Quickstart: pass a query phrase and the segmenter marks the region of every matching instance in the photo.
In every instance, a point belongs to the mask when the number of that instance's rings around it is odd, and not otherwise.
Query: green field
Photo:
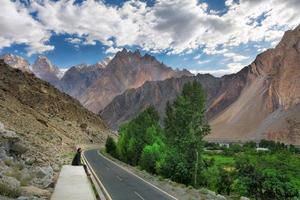
[[[247,195],[248,191],[244,191],[242,187],[237,187],[237,183],[248,186],[252,184],[253,185],[268,187],[268,184],[274,189],[279,191],[273,199],[281,199],[285,192],[291,188],[290,193],[296,190],[300,191],[300,154],[295,153],[290,151],[285,148],[273,150],[266,152],[256,152],[254,148],[242,148],[233,151],[234,147],[230,147],[229,149],[209,150],[204,152],[203,156],[207,163],[206,169],[203,174],[204,181],[203,185],[212,190],[218,191],[221,193],[227,193],[228,195],[233,197],[237,195]],[[254,198],[261,199],[260,197],[251,196]],[[251,175],[252,171],[249,169],[253,169],[253,176]],[[293,198],[287,197],[284,199],[291,199]],[[251,192],[254,193],[255,190]]]

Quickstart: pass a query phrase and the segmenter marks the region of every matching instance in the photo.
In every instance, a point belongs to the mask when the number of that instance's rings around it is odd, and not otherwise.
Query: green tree
[[[158,138],[162,138],[162,130],[159,123],[159,116],[157,112],[153,106],[150,106],[141,113],[135,118],[129,122],[122,125],[119,130],[119,138],[117,146],[117,151],[121,160],[135,166],[139,163],[144,147],[148,145],[152,145]]]
[[[297,189],[297,186],[292,183],[287,175],[277,170],[281,167],[273,167],[268,163],[268,159],[262,157],[258,164],[255,160],[252,155],[241,156],[241,157],[237,159],[236,164],[236,168],[238,171],[238,178],[233,185],[234,190],[238,193],[242,195],[246,195],[250,197],[254,197],[256,199],[262,199],[267,200],[272,199],[276,200],[285,199],[291,199],[294,197],[299,197],[299,189]],[[274,162],[278,162],[278,158],[276,158]],[[269,158],[269,154],[265,157]]]
[[[167,147],[168,151],[164,159],[164,166],[161,166],[160,171],[164,175],[175,181],[196,186],[198,180],[201,173],[203,161],[201,157],[204,143],[202,138],[209,133],[210,129],[205,118],[205,94],[200,84],[196,82],[192,82],[184,85],[181,95],[177,97],[173,104],[168,103],[166,107],[166,116],[164,121],[166,138],[168,138],[167,143]]]
[[[106,140],[106,142],[105,146],[106,152],[115,157],[117,156],[117,149],[116,144],[114,140],[111,136],[108,136]]]
[[[164,144],[162,141],[158,140],[151,145],[149,145],[145,146],[141,155],[140,164],[141,168],[151,173],[157,173],[157,166],[162,154],[163,154],[164,150]]]

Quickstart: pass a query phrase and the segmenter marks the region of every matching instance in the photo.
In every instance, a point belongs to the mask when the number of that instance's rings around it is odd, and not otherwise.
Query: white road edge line
[[[100,188],[102,188],[104,193],[107,194],[104,196],[108,199],[106,200],[112,200],[112,199],[110,195],[107,191],[106,189],[100,180],[97,176],[95,172],[86,158],[84,154],[84,151],[83,154],[82,153],[84,159],[86,162],[86,163],[93,174],[95,179],[97,180],[100,186]]]
[[[121,168],[134,176],[138,178],[144,182],[150,185],[161,192],[175,200],[179,200],[178,199],[169,194],[156,186],[140,177],[137,175],[128,170],[122,166],[111,160],[102,155],[99,150],[97,151],[99,155],[105,159]]]
[[[122,180],[119,176],[116,176],[121,182]]]
[[[140,199],[145,200],[140,194],[135,191],[134,192]]]

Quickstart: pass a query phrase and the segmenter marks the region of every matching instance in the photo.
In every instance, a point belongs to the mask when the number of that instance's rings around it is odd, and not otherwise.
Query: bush
[[[233,185],[234,190],[240,194],[240,195],[244,195],[258,199],[272,199],[276,200],[283,199],[291,199],[294,197],[299,197],[299,192],[296,185],[293,183],[287,175],[279,171],[280,167],[276,167],[272,168],[264,157],[260,158],[259,163],[255,162],[252,155],[247,155],[239,158],[236,163],[236,167],[238,172],[238,178]]]
[[[243,146],[244,148],[248,148],[255,149],[256,147],[256,142],[252,141],[248,141],[250,142],[246,142]]]
[[[116,144],[114,140],[111,136],[108,136],[106,142],[105,146],[106,150],[106,152],[113,156],[114,157],[118,156],[117,155],[117,149]]]
[[[11,188],[5,184],[1,183],[0,184],[0,195],[6,196],[8,197],[15,198],[19,197],[21,193],[19,188]]]
[[[156,173],[156,164],[157,162],[160,158],[160,153],[161,155],[160,148],[159,144],[155,143],[154,144],[145,146],[145,148],[144,148],[141,156],[140,163],[141,168],[146,170],[147,171],[151,173]]]

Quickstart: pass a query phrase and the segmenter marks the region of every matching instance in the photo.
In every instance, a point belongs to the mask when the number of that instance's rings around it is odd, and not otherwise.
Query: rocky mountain
[[[3,60],[0,60],[0,166],[0,184],[7,186],[7,190],[18,191],[21,189],[21,195],[28,196],[28,193],[35,191],[41,195],[45,194],[49,198],[47,190],[51,187],[55,173],[59,170],[60,166],[65,160],[69,160],[73,153],[77,145],[92,144],[100,144],[104,142],[109,132],[108,128],[98,116],[84,108],[79,102],[68,95],[63,93],[48,83],[37,78],[32,74],[9,67]]]
[[[174,70],[157,61],[154,57],[147,54],[142,56],[139,51],[133,52],[123,49],[123,51],[117,53],[113,59],[107,58],[93,65],[82,64],[74,66],[64,72],[52,64],[46,56],[39,56],[31,67],[31,71],[39,78],[48,82],[62,91],[77,99],[88,109],[96,113],[103,108],[116,96],[131,88],[137,88],[144,84],[147,81],[151,81],[164,80],[173,77],[180,77],[184,75],[189,76],[193,76],[188,70]]]
[[[199,74],[196,76],[184,76],[180,78],[172,78],[162,81],[148,81],[142,86],[138,88],[134,88],[127,90],[122,94],[114,98],[112,102],[101,111],[99,113],[101,117],[105,120],[112,129],[116,130],[119,124],[123,123],[123,122],[133,118],[139,113],[150,105],[154,105],[162,117],[164,114],[164,112],[167,101],[173,101],[180,92],[184,84],[193,80],[198,81],[207,89],[207,96],[208,102],[213,101],[213,97],[216,96],[217,90],[220,84],[220,80],[208,74],[203,75]]]
[[[300,25],[292,31],[287,31],[280,42],[275,48],[258,55],[254,62],[244,70],[247,74],[246,78],[247,82],[240,94],[238,99],[229,106],[225,110],[210,121],[212,128],[212,134],[207,138],[214,139],[230,139],[234,138],[242,140],[249,139],[257,139],[264,138],[281,141],[287,143],[300,144],[300,77]]]
[[[184,71],[177,71],[172,69],[157,61],[154,57],[147,54],[142,56],[139,51],[132,52],[125,49],[121,50],[123,51],[117,53],[113,59],[108,64],[101,75],[82,95],[79,99],[81,103],[91,111],[96,112],[103,109],[116,96],[131,88],[137,88],[144,84],[147,80],[148,81],[164,80],[171,77],[179,77],[183,75],[191,75],[191,73],[186,70]]]
[[[30,69],[30,65],[27,60],[26,61],[23,57],[11,54],[5,54],[0,57],[0,58],[4,60],[4,62],[11,66],[11,67],[19,69],[25,72],[26,70],[26,72],[30,72],[31,71]]]
[[[100,62],[94,65],[81,64],[81,65],[74,66],[67,70],[64,75],[60,80],[58,88],[68,94],[77,99],[79,99],[84,93],[87,89],[89,87],[99,78],[103,71],[106,65],[106,63],[102,62]]]
[[[132,118],[148,105],[153,104],[162,114],[167,100],[172,101],[179,93],[182,87],[185,82],[195,80],[201,82],[207,93],[207,117],[212,128],[212,133],[206,138],[211,141],[242,140],[252,140],[264,138],[281,141],[287,143],[300,144],[300,33],[300,26],[294,30],[286,32],[281,41],[274,49],[271,49],[259,55],[252,64],[244,68],[239,73],[224,76],[220,78],[215,78],[208,75],[197,75],[197,77],[185,77],[154,82],[149,82],[138,88],[128,90],[122,94],[114,98],[111,103],[99,113],[114,129],[122,122]]]
[[[42,55],[38,56],[31,68],[32,72],[39,78],[50,83],[55,86],[58,85],[59,79],[61,72],[58,67],[54,66],[46,56],[40,56]]]

